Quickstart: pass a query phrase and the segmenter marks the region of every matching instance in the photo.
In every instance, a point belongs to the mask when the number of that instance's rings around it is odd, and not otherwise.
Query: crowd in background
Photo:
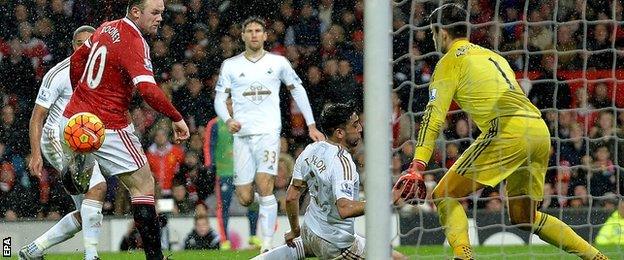
[[[207,204],[209,214],[214,214],[215,171],[204,157],[206,125],[216,116],[213,107],[214,88],[222,61],[243,51],[240,22],[250,15],[259,15],[268,20],[266,50],[286,56],[302,80],[317,120],[325,103],[353,101],[361,108],[363,103],[363,0],[274,0],[258,2],[251,8],[243,1],[189,0],[167,0],[164,20],[157,36],[150,37],[151,57],[157,82],[184,116],[191,130],[191,139],[181,144],[171,144],[170,122],[136,97],[129,111],[158,185],[158,197],[174,199],[174,214],[191,214]],[[592,196],[602,196],[604,203],[592,203],[607,207],[618,187],[620,166],[624,164],[624,145],[622,129],[624,125],[624,102],[616,97],[623,94],[613,78],[572,85],[558,74],[563,71],[618,71],[624,68],[624,32],[622,24],[622,1],[559,1],[559,7],[550,2],[510,0],[493,1],[473,0],[470,5],[470,39],[477,44],[500,51],[518,73],[532,72],[521,84],[530,99],[541,110],[553,136],[552,155],[542,207],[584,207],[589,205]],[[58,0],[0,1],[0,86],[0,105],[2,112],[0,123],[0,219],[37,218],[56,219],[71,210],[71,200],[60,185],[58,173],[48,166],[41,177],[32,176],[27,169],[29,156],[28,121],[42,77],[48,69],[71,54],[70,38],[73,30],[81,25],[97,26],[104,21],[121,18],[125,13],[126,1],[90,1]],[[393,27],[397,31],[393,39],[394,70],[393,119],[394,154],[393,173],[396,177],[409,165],[413,152],[413,140],[418,130],[419,111],[423,111],[428,99],[427,85],[440,54],[435,53],[427,16],[438,3],[399,4],[394,10]],[[427,187],[431,188],[480,132],[464,113],[451,111],[426,175]],[[276,193],[282,201],[289,182],[295,159],[309,141],[303,117],[285,89],[280,93],[283,124],[279,173],[276,180]],[[104,207],[105,214],[123,215],[129,212],[128,194],[115,178],[107,178],[109,189]],[[497,188],[487,189],[464,201],[465,207],[501,211],[504,192]],[[365,186],[366,175],[363,151],[362,146],[353,153]],[[527,20],[528,24],[515,22]]]

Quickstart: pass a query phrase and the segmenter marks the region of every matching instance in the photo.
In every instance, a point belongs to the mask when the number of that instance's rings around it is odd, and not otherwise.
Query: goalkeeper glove
[[[422,174],[426,167],[425,163],[419,160],[413,160],[409,168],[405,172],[397,181],[393,188],[393,194],[398,194],[399,198],[393,198],[395,202],[401,199],[405,200],[408,204],[417,204],[419,200],[424,200],[426,197],[426,188]]]

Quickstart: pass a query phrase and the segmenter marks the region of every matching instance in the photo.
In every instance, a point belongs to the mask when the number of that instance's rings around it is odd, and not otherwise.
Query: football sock
[[[277,203],[276,199],[274,195],[270,195],[268,196],[260,197],[259,214],[259,220],[264,244],[265,243],[270,243],[274,234],[277,216]]]
[[[469,239],[468,232],[468,222],[466,214],[462,206],[456,199],[450,198],[443,198],[442,200],[436,201],[437,210],[439,215],[440,223],[444,229],[444,232],[449,243],[453,251],[455,258],[464,259],[473,259],[472,250]]]
[[[537,211],[535,217],[535,221],[533,225],[533,232],[539,236],[543,240],[554,246],[558,247],[567,252],[578,256],[584,259],[593,259],[597,257],[596,259],[607,259],[599,257],[605,257],[600,252],[577,234],[565,223],[553,216]]]
[[[293,259],[305,259],[305,252],[303,242],[300,237],[293,239],[295,247],[290,247],[287,245],[282,245],[278,247],[274,248],[267,252],[261,254],[254,258],[252,258],[257,260],[286,259],[288,260]]]
[[[151,260],[162,260],[163,256],[161,248],[160,225],[155,209],[153,195],[143,195],[141,196],[133,196],[131,200],[134,220],[143,242],[146,259]]]
[[[81,226],[77,219],[73,216],[77,211],[72,211],[66,215],[47,231],[33,242],[39,250],[44,251],[55,245],[67,240],[72,237],[81,230]]]
[[[85,199],[82,203],[81,209],[80,209],[82,221],[83,231],[83,239],[85,250],[85,259],[89,260],[98,257],[97,248],[101,231],[102,222],[103,216],[101,211],[102,209],[102,203],[98,201],[89,199]]]

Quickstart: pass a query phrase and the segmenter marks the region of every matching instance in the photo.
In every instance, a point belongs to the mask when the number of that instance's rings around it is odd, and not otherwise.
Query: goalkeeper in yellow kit
[[[459,105],[476,123],[482,133],[452,166],[434,189],[433,196],[445,234],[452,248],[456,259],[473,259],[468,234],[468,221],[462,206],[457,200],[487,186],[492,187],[507,179],[506,189],[509,200],[509,212],[511,223],[522,229],[535,233],[543,240],[568,252],[575,254],[584,259],[608,259],[579,236],[568,226],[559,219],[536,210],[536,206],[543,198],[543,186],[549,158],[550,142],[549,131],[538,110],[526,97],[516,80],[514,73],[505,59],[492,51],[471,43],[467,40],[466,11],[456,4],[445,4],[434,10],[430,17],[432,31],[436,49],[444,54],[434,71],[429,88],[429,99],[418,135],[413,162],[407,174],[400,178],[395,189],[407,186],[423,189],[421,174],[435,149],[435,141],[444,123],[451,101],[455,100]],[[404,193],[402,197],[407,200],[420,192]]]

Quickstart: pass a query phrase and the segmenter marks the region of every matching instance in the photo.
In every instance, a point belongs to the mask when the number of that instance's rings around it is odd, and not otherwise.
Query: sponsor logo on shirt
[[[253,103],[257,105],[261,104],[264,100],[268,98],[272,92],[267,88],[265,86],[258,82],[253,82],[242,94],[243,96]]]

